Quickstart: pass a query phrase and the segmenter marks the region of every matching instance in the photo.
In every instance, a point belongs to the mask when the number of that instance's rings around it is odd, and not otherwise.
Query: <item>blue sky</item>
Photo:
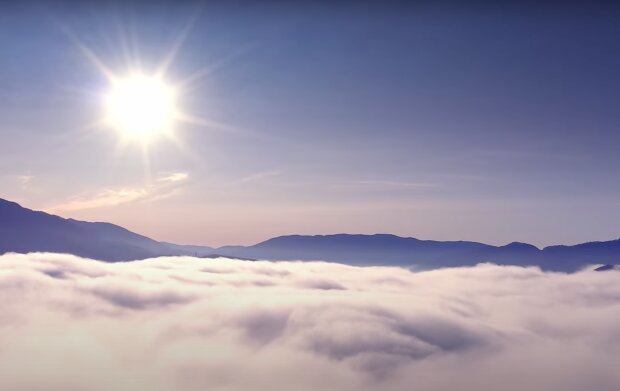
[[[184,3],[81,5],[68,2],[15,6],[0,14],[0,139],[0,196],[68,217],[113,222],[161,240],[212,245],[255,242],[272,236],[291,233],[382,232],[433,239],[476,240],[491,243],[526,241],[539,245],[620,237],[619,121],[620,83],[616,73],[620,66],[618,8],[603,4],[473,6],[437,5],[294,5],[281,2],[229,5]],[[120,145],[116,132],[88,125],[99,117],[107,81],[66,34],[67,29],[117,73],[126,71],[129,56],[147,72],[159,65],[193,16],[195,20],[167,76],[177,81],[208,68],[179,99],[183,110],[220,124],[208,128],[185,123],[175,126],[175,141],[159,140],[150,146],[148,171],[138,145]]]

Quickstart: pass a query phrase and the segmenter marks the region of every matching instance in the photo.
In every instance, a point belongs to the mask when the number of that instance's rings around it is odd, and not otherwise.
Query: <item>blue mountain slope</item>
[[[400,237],[393,235],[360,235],[339,234],[333,235],[301,236],[297,235],[277,237],[248,247],[230,246],[217,249],[219,254],[278,260],[298,259],[303,260],[326,260],[358,265],[378,265],[413,266],[419,269],[432,269],[441,267],[474,265],[481,262],[490,262],[499,264],[529,266],[539,266],[546,270],[561,271],[575,271],[587,265],[607,263],[615,264],[620,262],[620,240],[579,244],[574,246],[554,246],[541,249],[529,244],[516,242],[503,246],[494,246],[475,242],[461,241],[434,241]]]
[[[166,243],[159,242],[109,223],[93,223],[67,219],[41,212],[34,211],[22,207],[16,203],[0,199],[0,253],[11,252],[59,252],[108,261],[123,261],[141,259],[157,256],[191,254],[196,252],[179,246],[171,246]],[[210,252],[211,248],[204,248],[203,251]]]
[[[592,242],[584,243],[571,246],[566,246],[562,245],[545,247],[543,251],[544,257],[542,267],[552,268],[556,263],[561,263],[571,269],[577,269],[588,264],[620,264],[620,239],[617,240]]]
[[[334,235],[301,236],[297,235],[277,237],[250,247],[233,246],[218,248],[218,253],[269,259],[333,260],[351,264],[416,266],[423,269],[487,262],[499,262],[503,259],[510,259],[512,263],[536,264],[535,256],[541,251],[533,246],[524,247],[511,245],[502,247],[497,247],[476,242],[460,241],[437,241],[408,238],[385,234],[365,235],[338,234]]]
[[[389,265],[432,269],[442,267],[474,265],[481,262],[526,266],[537,265],[547,270],[564,271],[575,271],[587,265],[620,263],[620,240],[585,243],[573,246],[552,246],[541,249],[526,243],[514,242],[504,246],[495,246],[469,241],[436,241],[402,237],[387,234],[365,235],[340,234],[311,236],[295,235],[276,237],[252,246],[227,246],[214,249],[202,246],[190,246],[159,242],[112,224],[83,222],[26,209],[15,203],[0,199],[0,253],[44,251],[69,253],[86,257],[108,261],[125,261],[167,255],[225,256],[250,259],[289,260],[320,260],[359,265]]]

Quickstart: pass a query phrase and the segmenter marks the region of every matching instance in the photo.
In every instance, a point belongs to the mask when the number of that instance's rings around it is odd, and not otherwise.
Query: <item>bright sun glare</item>
[[[125,137],[142,141],[147,141],[157,136],[171,131],[176,116],[175,97],[175,90],[159,77],[137,73],[124,78],[113,79],[110,90],[105,98],[106,116],[108,124],[117,130]]]
[[[222,128],[222,124],[207,118],[190,114],[180,107],[180,98],[187,89],[194,86],[201,79],[210,74],[210,67],[206,67],[184,78],[170,82],[166,76],[193,23],[193,18],[182,31],[170,50],[158,65],[151,64],[148,71],[143,70],[141,61],[136,61],[139,57],[139,53],[129,53],[135,59],[124,65],[125,72],[119,72],[111,67],[93,50],[81,42],[79,38],[68,29],[62,26],[63,30],[83,54],[108,81],[109,86],[102,96],[102,116],[93,121],[92,126],[102,126],[116,130],[123,144],[129,141],[143,145],[146,160],[148,160],[148,147],[163,136],[183,148],[183,143],[174,134],[180,124],[191,124],[195,126],[210,128]],[[123,41],[123,46],[127,46],[127,42]]]

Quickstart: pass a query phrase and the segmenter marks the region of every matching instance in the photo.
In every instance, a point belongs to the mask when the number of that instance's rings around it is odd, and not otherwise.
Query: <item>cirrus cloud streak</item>
[[[103,189],[97,192],[93,192],[77,195],[62,203],[46,208],[48,212],[52,213],[67,212],[101,208],[148,200],[152,201],[167,197],[175,193],[179,188],[179,186],[189,178],[189,174],[184,172],[179,172],[160,176],[152,182],[145,185]]]

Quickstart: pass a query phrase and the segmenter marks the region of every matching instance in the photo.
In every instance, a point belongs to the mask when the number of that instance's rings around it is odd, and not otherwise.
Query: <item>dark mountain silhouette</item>
[[[325,260],[360,265],[381,265],[414,266],[419,269],[432,269],[442,267],[473,265],[482,262],[490,262],[499,264],[529,266],[539,266],[545,270],[562,271],[574,271],[592,264],[616,263],[620,262],[620,240],[587,243],[570,246],[552,246],[541,249],[529,244],[516,242],[503,246],[494,246],[476,242],[460,241],[437,241],[408,238],[385,234],[363,235],[338,234],[334,235],[300,236],[296,235],[277,237],[252,246],[228,246],[217,249],[219,254],[277,260]]]
[[[277,260],[325,260],[360,265],[381,265],[414,266],[419,269],[432,269],[442,267],[473,265],[482,262],[490,262],[499,264],[529,266],[539,266],[546,270],[563,271],[574,271],[591,264],[616,263],[620,260],[620,240],[586,243],[573,246],[553,246],[540,249],[530,244],[514,242],[504,246],[494,246],[476,242],[460,241],[442,241],[422,240],[383,234],[371,235],[360,235],[338,234],[332,235],[302,236],[298,235],[284,236],[271,239],[253,246],[228,246],[217,249],[219,254]]]
[[[107,261],[123,261],[141,259],[157,256],[193,254],[199,252],[197,248],[186,248],[153,240],[109,223],[86,222],[63,218],[45,213],[23,208],[19,204],[0,199],[0,253],[11,252],[52,252],[67,253]],[[202,248],[202,252],[210,252],[211,248]]]
[[[620,271],[620,265],[611,265],[607,264],[598,267],[593,270],[599,272],[612,271]]]
[[[0,252],[33,252],[37,251],[60,252],[108,261],[123,261],[170,255],[194,255],[202,257],[213,257],[217,255],[246,259],[297,260],[322,260],[357,265],[388,265],[432,269],[440,267],[474,265],[481,262],[524,266],[537,265],[546,270],[563,271],[574,271],[586,266],[596,264],[616,264],[620,262],[620,240],[587,243],[571,246],[552,246],[541,249],[526,243],[514,242],[504,246],[495,246],[469,241],[438,241],[401,237],[387,234],[365,235],[338,234],[309,236],[295,235],[276,237],[252,246],[226,246],[214,249],[209,247],[180,245],[156,241],[112,224],[83,222],[26,209],[15,203],[0,199]]]
[[[471,265],[482,262],[491,262],[524,265],[535,265],[539,263],[540,250],[532,245],[515,243],[499,247],[475,242],[461,241],[437,241],[408,238],[385,234],[365,235],[338,234],[334,235],[301,236],[297,235],[277,237],[250,247],[232,246],[222,247],[217,250],[220,254],[278,260],[292,259],[307,260],[327,260],[359,265],[383,265],[416,266],[423,269],[452,266]]]

